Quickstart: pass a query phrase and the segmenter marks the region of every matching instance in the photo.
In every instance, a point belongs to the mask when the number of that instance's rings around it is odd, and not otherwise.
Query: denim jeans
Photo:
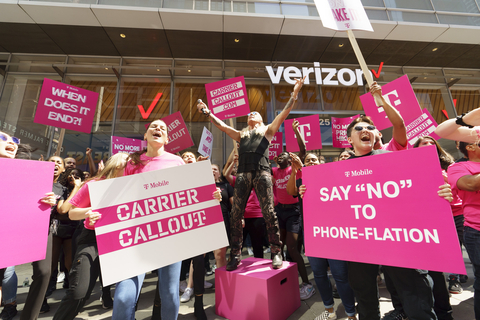
[[[474,303],[475,319],[480,320],[480,231],[467,226],[465,226],[464,233],[464,245],[467,251],[474,270],[474,286],[473,284],[474,292]]]
[[[178,316],[179,306],[179,284],[181,265],[181,261],[158,269],[158,276],[159,292],[161,300],[161,316],[162,320],[176,320]],[[117,283],[115,293],[112,320],[135,320],[135,306],[138,299],[145,276],[145,274],[140,275]]]
[[[312,271],[313,271],[316,285],[320,293],[325,308],[332,308],[334,305],[334,300],[332,294],[332,288],[329,278],[328,280],[327,269],[329,265],[336,283],[337,289],[345,308],[346,313],[348,316],[352,316],[356,315],[354,294],[348,282],[348,267],[346,261],[337,260],[312,257],[308,257]]]
[[[5,272],[4,277],[2,280],[2,300],[4,304],[8,304],[13,302],[16,301],[17,289],[18,281],[14,266],[6,268]]]

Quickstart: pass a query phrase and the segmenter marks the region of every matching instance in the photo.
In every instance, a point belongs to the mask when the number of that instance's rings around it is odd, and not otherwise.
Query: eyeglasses
[[[9,136],[3,133],[0,133],[0,139],[6,142],[10,137],[11,139],[14,143],[18,145],[19,143],[20,145],[20,139],[17,138],[12,136],[12,137]]]
[[[375,130],[376,128],[376,127],[372,125],[369,125],[365,127],[361,126],[356,126],[353,128],[357,131],[361,131],[365,129],[371,131]]]
[[[251,111],[248,115],[248,116],[252,115],[256,116],[254,115],[260,114],[258,112],[254,111],[252,113]]]

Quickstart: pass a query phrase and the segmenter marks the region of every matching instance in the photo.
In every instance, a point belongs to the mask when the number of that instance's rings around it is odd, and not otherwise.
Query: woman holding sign
[[[131,160],[129,161],[125,170],[125,175],[129,175],[180,166],[185,164],[181,157],[175,155],[167,152],[164,147],[168,142],[168,128],[164,121],[160,120],[155,120],[150,124],[143,138],[147,141],[147,148],[145,150],[131,154]],[[181,267],[181,261],[168,265],[157,270],[159,287],[159,291],[161,302],[161,316],[162,320],[176,320],[178,315],[179,307],[179,282]],[[141,275],[119,282],[116,287],[112,319],[115,320],[135,320],[135,307],[146,274]],[[201,305],[201,311],[203,311],[203,296],[199,296],[197,303],[197,297],[195,303]],[[221,196],[216,190],[213,195],[219,200]],[[202,314],[199,314],[200,308],[196,309],[195,315],[201,318]]]
[[[234,190],[234,200],[231,218],[231,255],[230,260],[226,267],[227,271],[235,270],[240,262],[241,258],[241,248],[243,240],[242,219],[250,192],[254,187],[261,205],[262,212],[266,222],[272,256],[272,266],[276,269],[282,266],[281,246],[278,222],[274,211],[273,194],[273,188],[269,162],[268,147],[275,134],[292,109],[305,79],[297,79],[291,97],[282,111],[268,126],[264,125],[261,115],[257,112],[251,112],[248,116],[248,126],[240,131],[227,125],[210,112],[206,104],[200,100],[197,106],[198,110],[208,116],[217,128],[224,132],[234,140],[240,143],[239,154],[239,163],[237,173],[237,178]]]

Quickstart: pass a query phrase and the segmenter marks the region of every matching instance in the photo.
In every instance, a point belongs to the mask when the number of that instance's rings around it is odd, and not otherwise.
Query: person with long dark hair
[[[200,101],[197,105],[197,109],[208,116],[217,128],[225,133],[234,140],[240,143],[239,154],[239,163],[237,173],[237,178],[234,190],[234,200],[231,219],[231,250],[230,259],[226,267],[228,272],[236,269],[241,260],[241,249],[243,238],[242,221],[246,204],[252,188],[254,188],[261,204],[262,212],[266,222],[272,256],[272,267],[276,269],[283,265],[278,221],[274,210],[273,187],[269,162],[268,147],[275,134],[289,114],[293,107],[305,79],[297,79],[291,97],[284,108],[269,125],[265,125],[259,112],[250,112],[248,116],[248,126],[240,131],[227,125],[210,112],[206,104]]]

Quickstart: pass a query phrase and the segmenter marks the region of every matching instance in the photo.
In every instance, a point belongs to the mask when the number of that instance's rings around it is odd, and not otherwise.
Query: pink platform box
[[[227,272],[224,266],[215,270],[215,290],[216,314],[225,318],[232,320],[253,320],[257,319],[266,320],[283,320],[288,318],[301,305],[299,291],[299,284],[297,267],[296,263],[284,262],[281,269],[272,269],[271,260],[253,258],[248,258],[243,260],[235,271]]]

